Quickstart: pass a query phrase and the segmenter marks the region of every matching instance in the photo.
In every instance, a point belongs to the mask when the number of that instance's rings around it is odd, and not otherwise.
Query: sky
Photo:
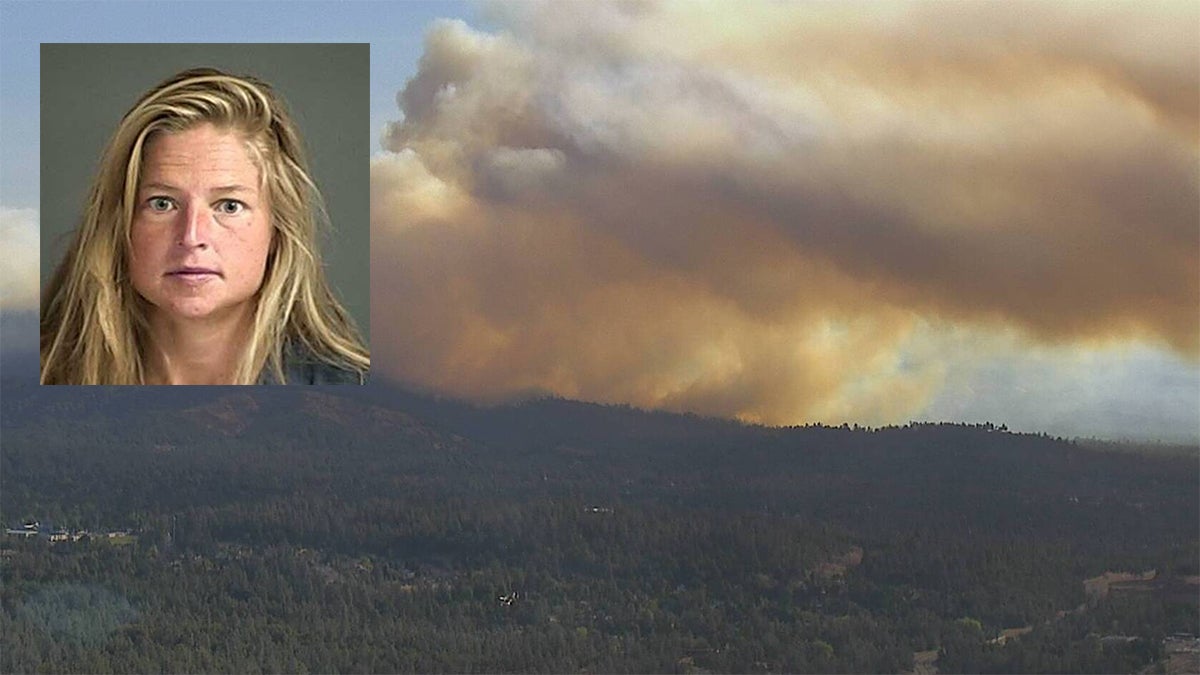
[[[99,5],[0,4],[0,238],[5,250],[0,315],[36,310],[36,257],[7,252],[36,251],[38,206],[38,42],[343,41],[372,43],[371,178],[373,372],[423,391],[492,403],[545,394],[778,424],[901,424],[911,420],[986,421],[1053,435],[1200,442],[1200,5],[1177,4],[965,3],[372,3],[253,5],[130,2]]]

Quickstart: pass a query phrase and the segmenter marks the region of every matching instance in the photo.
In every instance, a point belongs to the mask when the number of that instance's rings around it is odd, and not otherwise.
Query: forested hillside
[[[11,529],[36,520],[43,536],[6,535],[0,550],[0,669],[5,672],[192,671],[382,671],[897,672],[912,668],[916,652],[943,672],[1132,672],[1162,660],[1164,636],[1197,632],[1198,519],[1197,458],[1098,451],[1075,443],[981,426],[923,425],[875,430],[816,427],[782,429],[554,400],[485,410],[377,386],[341,389],[112,388],[6,388],[2,403],[0,519]],[[1131,580],[1083,584],[1107,572],[1130,572]]]

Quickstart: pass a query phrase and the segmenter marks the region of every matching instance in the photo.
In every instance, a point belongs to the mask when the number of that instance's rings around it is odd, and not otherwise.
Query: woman
[[[272,88],[252,78],[231,76],[211,68],[185,71],[151,90],[125,115],[105,151],[71,248],[45,289],[41,311],[42,384],[298,384],[364,383],[370,357],[351,319],[328,288],[316,242],[317,222],[325,216],[319,194],[308,172],[297,130]]]

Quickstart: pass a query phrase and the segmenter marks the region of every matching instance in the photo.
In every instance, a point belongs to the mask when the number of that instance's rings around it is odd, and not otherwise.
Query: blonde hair
[[[131,229],[144,149],[152,134],[180,132],[205,122],[244,134],[251,157],[256,162],[270,206],[273,235],[262,284],[258,292],[251,333],[236,368],[234,384],[253,384],[269,372],[277,382],[285,382],[285,353],[309,354],[316,361],[358,374],[360,383],[369,367],[369,355],[353,322],[328,286],[316,242],[319,225],[327,221],[322,201],[308,170],[299,135],[280,98],[264,82],[207,68],[183,71],[147,92],[122,119],[103,155],[70,249],[43,293],[41,309],[41,383],[46,384],[143,384],[148,341],[147,304],[131,286],[128,265]]]

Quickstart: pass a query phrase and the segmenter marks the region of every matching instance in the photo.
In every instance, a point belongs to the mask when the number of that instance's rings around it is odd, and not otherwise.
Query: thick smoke
[[[505,32],[485,34],[454,21],[432,27],[418,74],[397,97],[404,119],[391,127],[372,169],[373,277],[377,363],[408,384],[485,401],[541,392],[773,422],[904,419],[937,392],[945,369],[930,346],[944,327],[1014,331],[1030,342],[1065,345],[1137,341],[1161,344],[1194,358],[1200,351],[1200,226],[1197,222],[1200,88],[1200,12],[1191,4],[1160,7],[947,5],[689,4],[561,4],[500,6]]]
[[[36,209],[19,209],[0,206],[0,249],[3,253],[3,262],[0,266],[0,311],[9,312],[36,310],[39,299],[39,248],[38,213]]]

